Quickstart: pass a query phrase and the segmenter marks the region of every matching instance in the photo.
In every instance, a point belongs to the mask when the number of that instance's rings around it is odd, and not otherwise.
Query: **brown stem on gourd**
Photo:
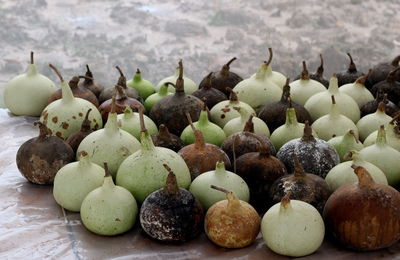
[[[194,134],[195,138],[195,148],[198,149],[202,149],[205,147],[205,143],[203,135],[201,131],[195,128],[194,124],[193,123],[190,115],[189,112],[185,112],[185,114]]]
[[[348,55],[350,59],[350,63],[348,69],[349,72],[355,72],[357,71],[356,66],[351,55],[349,54],[351,53],[347,53],[347,55]]]
[[[333,105],[336,104],[335,98],[334,95],[331,95],[331,100]]]
[[[168,171],[168,175],[166,181],[166,183],[163,190],[168,196],[173,196],[178,194],[179,192],[179,185],[178,187],[176,176],[171,169],[167,164],[163,164],[164,168]]]
[[[213,185],[210,185],[211,188],[222,192],[225,193],[228,201],[228,207],[239,207],[240,205],[239,199],[237,197],[233,191],[230,191],[221,187]]]
[[[304,177],[306,176],[305,173],[304,169],[301,164],[298,157],[295,153],[292,153],[292,158],[294,162],[294,176],[299,177]]]
[[[288,104],[288,108],[293,108],[292,102],[290,97],[289,96],[287,100]]]
[[[223,66],[221,70],[221,74],[223,75],[227,75],[229,73],[230,65],[230,64],[238,58],[234,57],[230,60],[224,65]]]
[[[384,100],[380,102],[379,101],[378,107],[378,111],[383,112],[381,113],[385,113],[386,106],[385,102],[386,100],[384,96]]]
[[[254,123],[252,122],[253,116],[254,115],[250,115],[249,119],[246,121],[245,126],[243,130],[243,132],[249,132],[254,133]]]
[[[180,93],[184,92],[184,88],[183,71],[183,66],[182,59],[177,63],[179,64],[178,69],[179,67],[179,75],[176,81],[175,87],[175,91],[178,93]]]
[[[148,131],[145,126],[144,118],[144,114],[143,107],[139,107],[139,116],[140,122],[141,132],[145,133],[149,132]]]
[[[324,65],[322,54],[318,55],[320,56],[320,65],[317,69],[316,73],[321,79],[323,76],[324,69],[323,65]]]
[[[49,66],[56,74],[60,80],[62,84],[64,81],[64,80],[61,74],[58,70],[53,64],[49,64]]]
[[[116,97],[115,93],[112,97],[111,108],[110,113],[116,113]]]
[[[396,73],[399,71],[400,71],[400,66],[390,72],[387,77],[386,80],[388,82],[393,82],[397,81]]]
[[[108,168],[108,165],[105,161],[103,164],[105,172],[105,177],[111,177],[112,176]]]
[[[375,183],[369,172],[363,167],[361,166],[357,166],[353,164],[351,166],[354,170],[354,171],[358,178],[358,185],[362,187],[369,187]]]
[[[291,192],[287,192],[289,193],[286,193],[284,197],[282,198],[280,204],[281,202],[280,206],[285,208],[290,204],[290,200]]]
[[[81,126],[81,131],[87,131],[91,130],[90,121],[88,118],[91,111],[92,111],[91,107],[86,113],[86,114]]]
[[[127,99],[127,95],[123,87],[119,85],[115,85],[116,93],[116,99],[119,100]]]
[[[360,142],[357,137],[354,131],[355,130],[349,130],[350,136],[351,134],[354,138],[357,144],[358,143]]]
[[[302,137],[302,141],[306,141],[307,142],[311,141],[315,141],[315,139],[312,134],[312,129],[310,125],[308,120],[306,120],[305,123],[304,129],[304,133]]]
[[[234,102],[236,103],[238,102],[238,98],[236,92],[234,92],[231,88],[227,87],[226,90],[226,91],[230,93],[230,102]]]
[[[85,76],[86,76],[85,79],[85,83],[87,84],[91,84],[93,81],[93,75],[90,69],[88,64],[86,64],[86,68],[87,70]]]
[[[272,61],[273,55],[272,48],[268,48],[269,53],[269,57],[267,61],[264,61],[264,62],[268,67],[271,61]]]
[[[170,137],[170,134],[167,127],[163,124],[162,123],[159,127],[159,131],[158,135],[161,136],[168,138]]]
[[[372,71],[372,69],[369,69],[368,73],[365,75],[358,78],[355,83],[356,83],[360,84],[365,85],[366,79],[368,78]]]
[[[83,79],[85,79],[86,82],[86,80],[89,81],[93,81],[94,79],[95,78],[85,75],[79,75],[78,78]]]
[[[301,80],[308,80],[310,79],[308,70],[307,69],[306,62],[304,61],[302,62],[303,68],[303,69],[301,73]]]
[[[49,130],[46,125],[46,124],[39,121],[35,121],[34,124],[34,126],[39,126],[39,132],[40,130],[38,138],[41,139],[43,139],[49,136],[50,135]]]
[[[30,53],[30,63],[33,64],[34,64],[34,53],[32,50]]]
[[[282,91],[281,101],[284,102],[286,101],[286,103],[289,97],[290,99],[290,85],[289,87],[290,78],[287,78],[284,86],[283,87]]]
[[[212,72],[210,72],[206,77],[206,83],[204,87],[202,88],[207,89],[211,89],[212,87],[212,79],[211,81],[212,77]]]
[[[399,56],[395,57],[391,63],[392,66],[397,67],[399,66],[400,58],[400,54]]]

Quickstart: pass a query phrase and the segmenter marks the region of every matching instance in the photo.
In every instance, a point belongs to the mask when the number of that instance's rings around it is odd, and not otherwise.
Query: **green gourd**
[[[350,160],[350,158],[346,159],[345,160],[344,155],[352,150],[358,151],[364,148],[364,146],[359,140],[356,135],[355,135],[353,130],[349,130],[346,134],[332,138],[328,141],[335,149],[338,153],[340,158],[340,161],[343,162],[349,160]]]
[[[131,108],[127,105],[126,107],[123,114],[118,114],[117,117],[119,127],[132,135],[137,139],[139,139],[141,131],[140,126],[140,118],[139,113],[135,112],[133,112]],[[144,119],[150,135],[157,134],[158,130],[156,125],[148,116],[144,115]]]
[[[147,80],[142,78],[140,70],[138,68],[135,74],[132,79],[131,79],[126,82],[128,87],[131,87],[137,90],[140,94],[140,95],[143,99],[144,100],[149,96],[155,92],[154,88],[151,82]]]
[[[80,130],[83,121],[88,110],[92,110],[88,118],[92,129],[96,130],[102,128],[103,124],[101,115],[97,108],[89,101],[79,98],[74,97],[68,84],[54,66],[50,64],[50,66],[61,80],[62,98],[53,102],[46,106],[42,112],[40,119],[42,123],[47,121],[47,126],[52,134],[65,140],[72,134]]]
[[[384,125],[386,126],[391,120],[392,122],[392,117],[386,114],[385,109],[385,102],[383,101],[379,103],[378,108],[375,113],[370,114],[366,115],[360,119],[357,123],[357,127],[359,131],[360,135],[360,140],[363,141],[373,132],[378,130],[380,125]]]
[[[152,139],[145,126],[142,111],[140,111],[141,137],[141,146],[139,150],[131,155],[123,161],[118,170],[116,181],[117,185],[124,187],[129,190],[141,204],[149,194],[163,187],[164,187],[167,178],[168,172],[163,165],[166,164],[172,169],[176,176],[179,187],[188,188],[191,181],[190,171],[182,157],[181,157],[174,151],[167,148],[154,146]]]
[[[397,116],[393,118],[393,119],[386,127],[386,134],[387,144],[392,147],[398,151],[400,151],[400,133],[398,121],[397,121],[400,114],[397,115]],[[375,143],[378,132],[378,130],[372,133],[365,139],[363,143],[365,147],[369,146]]]
[[[194,81],[187,77],[183,74],[182,79],[183,77],[185,93],[187,94],[191,94],[197,90],[198,90],[198,87]],[[169,82],[173,82],[173,83],[177,81],[180,72],[179,67],[177,67],[173,76],[170,76],[163,79],[159,82],[155,88],[156,92],[157,91],[166,83]],[[169,92],[173,93],[175,92],[175,88],[171,86],[169,86],[168,89]]]
[[[40,116],[43,110],[47,106],[47,101],[56,89],[54,83],[48,78],[38,72],[36,64],[34,64],[33,53],[31,51],[31,62],[26,73],[17,76],[11,79],[5,86],[3,96],[5,105],[14,115],[21,116]]]
[[[160,86],[160,87],[156,93],[152,94],[146,98],[144,104],[146,111],[150,111],[154,104],[155,104],[160,100],[168,95],[172,95],[172,92],[169,92],[168,89],[169,82],[167,82]]]
[[[249,111],[247,110],[243,110],[240,108],[234,107],[234,109],[238,111],[240,115],[240,117],[234,118],[227,122],[223,128],[223,130],[225,133],[227,137],[235,133],[241,132],[244,128],[248,120],[252,115],[252,121],[254,125],[254,133],[262,135],[269,137],[270,136],[270,132],[268,127],[264,121],[259,118],[254,116],[256,114],[249,113]]]
[[[343,85],[339,88],[339,92],[341,92],[345,93],[353,98],[357,103],[360,109],[363,106],[369,102],[374,100],[374,98],[370,91],[365,87],[365,82],[371,72],[371,70],[370,69],[368,74],[360,77],[353,83],[351,83]]]
[[[112,177],[108,171],[107,163],[104,163],[105,173],[104,181],[102,186],[92,191],[86,196],[81,205],[80,214],[83,225],[89,230],[99,235],[110,236],[121,234],[129,230],[134,226],[138,212],[137,202],[130,192],[123,188],[114,184]]]

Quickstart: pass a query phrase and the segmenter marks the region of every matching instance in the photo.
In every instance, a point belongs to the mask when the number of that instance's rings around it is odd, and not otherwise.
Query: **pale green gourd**
[[[262,219],[261,226],[261,231],[266,245],[273,251],[278,254],[293,257],[300,257],[312,254],[320,247],[323,241],[325,233],[325,228],[323,220],[317,209],[305,202],[297,200],[290,200],[288,196],[285,196],[281,201],[270,208],[265,214]]]
[[[397,122],[398,118],[400,115],[397,115],[386,127],[386,134],[387,144],[392,147],[398,151],[400,151],[400,132],[399,127]],[[375,131],[369,135],[364,141],[364,146],[366,147],[374,144],[375,143],[378,132],[379,131]]]
[[[102,128],[103,124],[101,115],[97,108],[89,101],[79,98],[74,97],[72,92],[68,84],[54,66],[50,64],[50,66],[61,80],[62,98],[53,102],[46,106],[42,112],[40,119],[41,122],[46,124],[51,132],[51,134],[59,137],[65,140],[72,134],[80,130],[83,121],[88,110],[92,110],[88,118],[92,129],[96,130]]]
[[[296,113],[294,108],[292,107],[290,102],[290,106],[286,111],[286,119],[285,124],[279,127],[271,134],[270,139],[277,151],[286,143],[291,140],[302,137],[304,133],[304,124],[297,121]],[[318,138],[317,134],[313,129],[312,131],[312,135],[317,138]]]
[[[130,155],[140,149],[140,143],[134,136],[118,127],[117,118],[117,114],[115,111],[115,95],[112,101],[112,109],[108,116],[108,119],[104,129],[97,130],[85,137],[80,144],[77,150],[77,154],[82,151],[86,151],[89,155],[91,161],[101,166],[105,162],[108,164],[109,170],[113,177],[114,178],[121,163]]]
[[[216,124],[213,123],[208,120],[208,110],[206,104],[205,104],[203,109],[200,113],[199,120],[192,125],[197,129],[201,131],[205,142],[211,144],[219,146],[223,143],[226,138],[225,132]],[[181,139],[186,145],[195,143],[195,137],[194,132],[191,125],[188,125],[183,131],[180,137]],[[186,115],[190,117],[189,113]],[[188,121],[191,122],[191,119]]]
[[[398,185],[400,182],[400,168],[397,166],[400,161],[400,152],[391,147],[387,144],[386,137],[386,132],[383,125],[381,125],[377,136],[376,143],[370,146],[364,148],[359,152],[363,159],[373,164],[382,170],[386,176],[389,185],[394,186]]]
[[[280,87],[268,77],[268,73],[270,73],[271,68],[269,65],[272,59],[272,53],[270,53],[269,60],[264,62],[259,68],[255,74],[249,78],[243,80],[236,85],[233,89],[237,94],[239,100],[248,104],[257,112],[262,109],[263,106],[279,101],[282,95],[282,87]]]
[[[374,98],[370,91],[365,87],[365,82],[371,72],[369,69],[369,73],[359,78],[353,83],[351,83],[343,85],[339,88],[339,92],[342,92],[352,97],[357,103],[359,107],[360,108],[367,103],[374,100]]]
[[[141,204],[149,194],[163,187],[164,187],[168,174],[168,172],[163,165],[166,164],[170,167],[175,174],[179,187],[188,189],[191,181],[190,171],[182,157],[172,150],[167,148],[154,146],[153,142],[150,135],[146,129],[144,123],[143,115],[141,111],[141,148],[124,160],[118,170],[116,181],[117,185],[124,187],[129,190]]]
[[[80,214],[83,225],[92,232],[100,235],[111,236],[121,234],[131,229],[134,225],[138,212],[138,208],[136,200],[129,191],[122,187],[116,186],[113,181],[112,176],[109,174],[106,162],[104,166],[106,173],[102,186],[90,192],[84,199],[80,210]]]
[[[140,118],[139,113],[135,112],[133,112],[131,108],[127,105],[126,107],[123,114],[118,114],[117,117],[119,127],[132,135],[137,139],[139,139],[141,134],[140,122]],[[147,127],[150,135],[157,134],[158,130],[156,125],[148,116],[144,115],[144,120]]]
[[[186,94],[191,94],[197,90],[198,90],[198,87],[194,81],[184,75],[183,74],[184,88]],[[174,84],[177,80],[179,76],[179,68],[180,67],[176,68],[175,74],[172,76],[167,77],[163,79],[159,82],[155,88],[156,91],[158,91],[162,85],[163,86],[165,83],[169,82],[173,82]],[[175,88],[171,86],[169,86],[168,89],[169,92],[174,93],[175,93]]]
[[[331,191],[333,192],[341,186],[347,184],[358,182],[357,175],[354,174],[354,170],[352,167],[353,164],[357,166],[361,166],[367,169],[373,179],[377,183],[386,184],[387,186],[388,182],[384,173],[376,166],[364,160],[363,159],[358,152],[353,150],[345,155],[345,159],[350,160],[350,161],[343,162],[337,165],[330,170],[325,178],[325,182],[326,181]]]
[[[306,102],[304,106],[310,114],[313,121],[314,121],[330,112],[330,106],[325,105],[330,102],[332,94],[335,96],[335,100],[341,113],[342,114],[350,119],[355,123],[360,119],[360,110],[357,103],[348,95],[339,91],[338,84],[338,80],[336,76],[333,76],[330,80],[329,84],[329,88],[325,90],[310,97]]]
[[[296,80],[291,83],[290,82],[291,94],[291,98],[294,102],[303,106],[304,106],[307,100],[312,96],[317,93],[325,91],[326,89],[323,84],[315,80],[311,79],[310,78],[309,73],[307,69],[305,61],[303,61],[303,71],[302,71],[300,79]]]
[[[360,140],[363,141],[373,132],[378,130],[381,124],[386,126],[392,119],[392,117],[391,117],[385,113],[385,102],[383,101],[379,103],[378,108],[375,113],[369,114],[366,115],[357,122],[357,127],[359,131]]]
[[[346,134],[332,138],[328,141],[335,149],[338,153],[341,162],[342,162],[346,161],[351,159],[350,158],[344,159],[344,155],[352,150],[358,151],[364,148],[364,146],[358,139],[353,130],[349,130]]]
[[[86,152],[82,151],[80,154],[80,158],[78,162],[69,163],[60,169],[57,173],[54,180],[53,193],[54,198],[59,205],[70,211],[79,212],[81,207],[82,202],[89,192],[101,186],[104,181],[104,169],[98,165],[91,162]]]
[[[234,109],[238,111],[240,113],[240,117],[234,118],[227,122],[223,128],[223,130],[225,133],[227,137],[235,133],[241,132],[244,128],[247,122],[251,115],[253,115],[252,120],[252,121],[254,125],[254,133],[262,135],[269,137],[270,136],[270,132],[268,127],[264,121],[257,117],[256,118],[254,113],[250,113],[246,110],[242,110],[241,108],[234,107]]]
[[[164,83],[158,90],[156,93],[152,94],[145,99],[144,106],[146,110],[147,111],[149,112],[153,106],[155,104],[160,100],[165,97],[169,95],[172,95],[173,93],[168,91],[168,83]]]
[[[316,132],[319,138],[327,141],[333,137],[343,135],[350,130],[354,130],[353,131],[356,137],[358,137],[358,130],[355,124],[347,117],[341,114],[340,110],[335,101],[335,98],[332,94],[331,98],[332,100],[331,109],[329,113],[317,119],[312,125],[312,127]]]
[[[271,65],[268,65],[265,75],[265,77],[272,81],[279,87],[280,87],[282,90],[286,83],[287,77],[281,73],[276,71],[273,71]],[[269,54],[271,58],[273,54],[272,52],[272,48],[268,48]],[[251,75],[254,76],[255,76],[255,74]]]
[[[26,73],[17,76],[11,79],[5,86],[3,96],[5,106],[15,115],[20,116],[40,116],[43,110],[46,106],[49,98],[56,90],[54,83],[48,78],[38,72],[36,64],[34,64],[33,56],[33,52],[31,52],[31,62]]]
[[[228,100],[222,101],[212,107],[210,111],[210,115],[211,121],[215,123],[222,128],[224,127],[227,122],[234,118],[240,117],[240,113],[236,110],[235,111],[234,107],[239,107],[243,110],[247,110],[250,113],[255,114],[254,110],[251,106],[244,102],[239,101],[237,95],[232,89],[228,88],[226,89],[231,93],[230,95],[230,99]]]
[[[239,199],[248,202],[250,194],[249,189],[245,181],[238,175],[230,171],[226,171],[225,166],[223,162],[217,162],[216,167],[214,171],[209,171],[201,174],[195,178],[190,186],[189,190],[201,203],[204,209],[206,210],[212,206],[216,202],[227,199],[226,198],[225,194],[215,190],[211,188],[211,184],[212,185],[218,186],[231,191],[235,193]]]
[[[154,93],[155,93],[155,90],[151,82],[147,80],[142,78],[140,70],[138,68],[135,74],[132,79],[128,80],[126,83],[128,87],[131,87],[137,90],[140,94],[140,95],[143,99],[144,100],[149,96]]]

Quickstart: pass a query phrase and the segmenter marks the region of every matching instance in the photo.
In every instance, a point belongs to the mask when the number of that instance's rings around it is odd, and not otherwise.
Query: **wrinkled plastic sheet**
[[[98,236],[85,229],[80,220],[79,214],[66,211],[56,204],[52,194],[52,186],[42,186],[29,183],[18,171],[15,161],[16,152],[21,144],[30,138],[37,136],[39,130],[32,125],[36,118],[20,117],[12,116],[6,109],[0,109],[0,138],[1,142],[0,159],[0,259],[127,259],[286,259],[286,257],[276,255],[265,246],[260,232],[255,243],[247,248],[231,250],[218,247],[209,241],[204,234],[184,244],[165,244],[154,241],[147,237],[141,229],[139,223],[130,231],[122,235],[112,237]],[[374,259],[378,258],[393,259],[400,259],[400,244],[398,243],[387,249],[364,253],[356,252],[344,249],[330,241],[326,240],[316,253],[307,257],[307,259]]]

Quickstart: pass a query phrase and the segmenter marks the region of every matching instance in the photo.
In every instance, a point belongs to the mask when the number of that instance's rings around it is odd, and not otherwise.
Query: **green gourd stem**
[[[158,92],[159,95],[162,96],[166,96],[168,93],[168,86],[171,85],[175,87],[175,85],[174,84],[170,82],[167,82],[162,85],[161,86]]]
[[[185,112],[187,119],[191,128],[193,132],[195,137],[195,141],[194,146],[195,144],[195,149],[202,150],[204,150],[206,146],[202,132],[200,130],[196,129],[193,123],[190,115],[189,112]]]
[[[129,105],[125,105],[124,114],[124,118],[128,120],[129,119],[133,118],[133,112],[130,106]]]
[[[200,113],[198,122],[198,126],[204,127],[210,123],[208,117],[208,112],[207,108],[206,103],[204,103],[204,107]]]
[[[282,91],[281,102],[287,102],[290,97],[290,85],[289,87],[290,78],[287,78],[286,81],[285,85],[283,87]]]
[[[331,95],[331,100],[332,104],[331,105],[331,109],[329,115],[329,116],[333,117],[337,117],[341,115],[340,111],[336,103],[334,95]]]
[[[229,102],[231,104],[238,104],[239,102],[236,92],[232,91],[234,90],[232,89],[228,87],[227,86],[226,91],[230,93],[230,97]]]
[[[359,187],[369,187],[373,185],[375,183],[369,172],[363,167],[359,166],[357,166],[354,164],[353,163],[351,167],[355,170],[354,171],[358,178],[358,183]]]
[[[281,199],[279,213],[282,214],[280,213],[285,213],[288,209],[292,209],[291,208],[290,198],[291,192],[287,192],[289,193],[286,193],[284,197]]]
[[[133,81],[137,83],[141,81],[142,81],[141,73],[138,67],[137,70],[134,76],[133,77]]]
[[[171,169],[167,164],[163,164],[164,168],[168,171],[168,175],[166,181],[166,183],[163,190],[166,195],[169,196],[175,196],[179,194],[179,188],[176,177],[172,170]]]
[[[395,57],[391,63],[392,66],[397,67],[399,66],[400,58],[400,54],[399,56]]]
[[[347,55],[348,55],[350,59],[350,63],[348,68],[348,72],[357,72],[357,69],[355,63],[354,64],[353,59],[351,55],[349,54],[351,53],[347,53]]]
[[[85,78],[84,84],[87,85],[92,84],[93,82],[93,75],[90,69],[88,64],[86,64],[86,70],[87,70],[85,74],[86,77]]]
[[[238,58],[234,57],[230,60],[224,65],[223,66],[220,72],[221,75],[226,76],[229,74],[230,64]]]
[[[293,125],[297,125],[298,123],[298,122],[295,109],[292,107],[288,107],[286,111],[286,117],[285,124],[286,126]]]
[[[301,73],[301,80],[308,80],[310,79],[308,69],[307,71],[306,61],[302,61],[303,69]]]
[[[71,102],[75,99],[73,95],[72,91],[69,86],[67,82],[65,82],[62,76],[58,70],[54,65],[50,64],[49,65],[50,67],[55,73],[59,78],[61,82],[62,96],[62,102],[67,103]]]
[[[216,164],[215,173],[215,175],[225,175],[226,173],[225,165],[224,162],[220,161],[219,160]]]
[[[210,185],[211,188],[225,193],[228,201],[228,203],[227,207],[230,208],[235,208],[240,207],[240,202],[239,200],[233,191],[230,191],[221,187],[213,185]]]
[[[324,65],[322,54],[319,54],[320,58],[320,65],[317,69],[316,73],[321,79],[323,76],[324,69],[323,65]]]
[[[253,119],[253,115],[250,115],[249,119],[247,120],[243,130],[243,132],[249,132],[254,133],[254,124],[252,120]]]
[[[358,78],[355,83],[357,84],[355,85],[359,84],[362,86],[360,87],[365,87],[365,84],[366,80],[370,75],[372,71],[372,69],[369,69],[368,73],[365,75]]]
[[[381,125],[378,131],[377,137],[376,140],[376,145],[381,146],[385,146],[387,143],[386,136],[386,132],[384,128],[384,125]]]
[[[399,70],[400,72],[400,67],[397,67],[397,68],[391,71],[388,75],[386,79],[387,82],[394,82],[398,80],[397,77],[397,75],[396,75]]]
[[[312,134],[312,129],[307,119],[305,122],[304,129],[304,133],[301,139],[302,141],[309,142],[313,141],[314,142],[316,141],[313,135]]]
[[[141,146],[142,150],[147,151],[151,151],[155,149],[155,146],[149,133],[145,126],[144,117],[144,112],[142,107],[140,107],[139,110],[139,115],[141,131],[141,136],[140,140],[141,142]]]
[[[34,126],[39,126],[39,134],[38,138],[39,140],[43,140],[50,136],[49,130],[46,125],[46,122],[43,123],[39,121],[35,121],[34,124]]]
[[[112,176],[108,169],[108,166],[106,162],[104,162],[105,177],[104,180],[102,187],[103,188],[107,190],[113,190],[115,188],[115,184],[114,184]]]
[[[337,94],[339,93],[338,80],[336,76],[336,74],[334,74],[331,78],[329,82],[329,85],[328,90],[330,94]]]
[[[293,173],[295,177],[305,177],[306,175],[304,169],[301,164],[299,160],[297,155],[294,153],[292,153],[292,158],[294,162],[294,173]]]
[[[175,89],[176,93],[184,93],[184,87],[183,70],[183,65],[182,60],[179,60],[178,65],[179,63],[179,74],[175,84]]]
[[[92,110],[90,107],[86,113],[86,114],[81,126],[81,131],[85,132],[86,131],[90,131],[91,129],[91,124],[90,126],[91,121],[89,119],[89,115]]]
[[[104,128],[106,132],[110,133],[114,133],[118,131],[117,114],[115,111],[116,111],[116,99],[115,94],[112,98],[111,109],[111,111],[109,112],[107,121]]]
[[[86,165],[90,164],[90,160],[87,152],[83,150],[78,153],[79,159],[79,165]]]

